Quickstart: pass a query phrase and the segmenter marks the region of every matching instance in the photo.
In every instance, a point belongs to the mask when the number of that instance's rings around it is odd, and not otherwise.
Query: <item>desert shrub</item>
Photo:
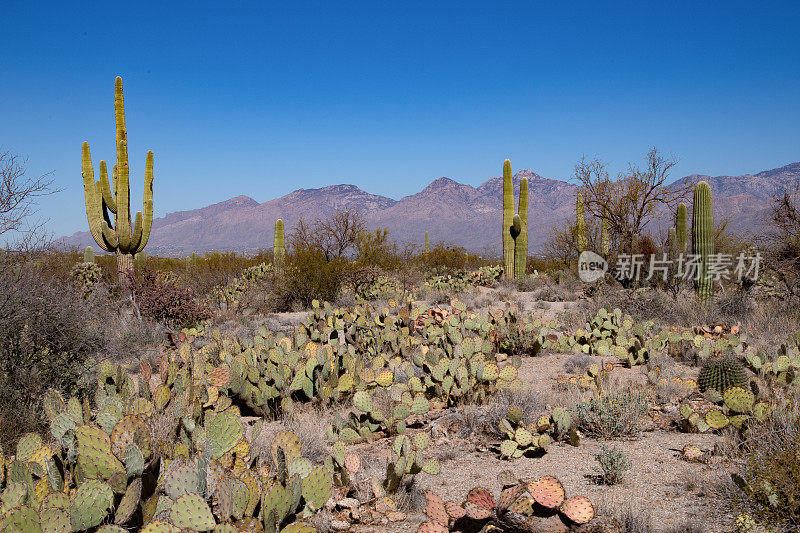
[[[607,439],[630,437],[638,435],[642,429],[641,420],[648,410],[648,405],[644,392],[626,390],[594,398],[580,403],[572,408],[578,430],[590,436]]]
[[[428,253],[424,253],[419,256],[420,263],[429,271],[435,275],[445,275],[449,274],[454,275],[461,271],[475,269],[486,264],[486,262],[482,256],[467,252],[465,248],[446,243],[438,243],[430,245]]]
[[[735,489],[730,493],[735,504],[761,520],[771,524],[781,525],[793,531],[800,527],[800,407],[798,394],[782,401],[776,406],[770,418],[766,423],[753,426],[748,433],[748,437],[741,445],[738,471],[733,478]]]
[[[335,301],[345,280],[351,275],[351,265],[345,258],[334,258],[329,260],[320,250],[312,248],[306,248],[293,251],[287,258],[282,289],[288,301],[298,304],[304,308],[310,307],[313,300]]]
[[[583,374],[589,366],[595,363],[595,359],[587,354],[579,353],[572,354],[564,361],[563,366],[565,372],[570,373]]]
[[[622,482],[626,471],[630,469],[632,465],[631,460],[620,450],[615,446],[609,449],[606,445],[601,445],[601,449],[599,453],[594,456],[599,465],[595,467],[600,482],[607,485],[614,485]]]
[[[238,254],[234,252],[209,252],[202,255],[194,253],[184,258],[154,257],[148,257],[146,265],[164,274],[168,273],[174,278],[180,280],[181,284],[192,289],[194,294],[201,295],[210,293],[214,287],[225,286],[242,275],[244,271],[259,264],[272,262],[272,252],[259,251],[251,255]]]
[[[141,316],[167,325],[171,327],[189,327],[211,316],[208,309],[197,301],[193,292],[190,288],[183,286],[172,276],[159,273],[146,267],[130,275],[130,286],[133,300]]]
[[[70,394],[78,394],[85,385],[82,379],[90,357],[105,345],[102,317],[106,315],[104,304],[96,294],[84,298],[67,279],[59,279],[43,275],[36,264],[26,262],[14,264],[0,264],[0,405],[4,406],[0,420],[0,441],[4,446],[20,434],[41,427],[39,402],[44,391],[51,387]]]

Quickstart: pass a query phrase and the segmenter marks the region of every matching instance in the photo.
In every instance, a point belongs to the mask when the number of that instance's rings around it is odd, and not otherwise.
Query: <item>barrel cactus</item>
[[[723,394],[728,388],[741,385],[747,383],[747,376],[744,367],[735,357],[729,356],[724,357],[715,357],[708,360],[702,368],[698,378],[698,386],[700,391],[704,392],[709,389],[713,389]]]

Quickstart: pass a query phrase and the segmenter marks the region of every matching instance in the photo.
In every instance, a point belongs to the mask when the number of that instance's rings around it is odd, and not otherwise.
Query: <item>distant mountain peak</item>
[[[243,195],[197,209],[170,213],[154,220],[148,249],[154,254],[184,255],[193,251],[230,250],[245,252],[271,248],[275,219],[284,219],[287,234],[291,232],[300,218],[310,221],[326,217],[339,208],[355,208],[363,213],[370,228],[388,228],[391,237],[399,242],[420,243],[428,230],[432,242],[443,241],[477,251],[488,248],[499,250],[499,228],[501,216],[502,177],[494,176],[476,187],[445,177],[436,178],[421,191],[398,200],[369,193],[352,184],[341,184],[309,189],[298,189],[286,195],[262,203]],[[705,179],[713,188],[715,217],[728,217],[735,231],[757,228],[774,194],[800,182],[800,161],[750,175],[716,177],[693,175],[676,180],[681,183],[694,183]],[[521,169],[513,175],[516,201],[521,179],[528,178],[530,188],[529,219],[536,222],[528,225],[530,252],[535,254],[554,226],[574,215],[577,184],[541,176],[530,169]],[[59,239],[63,244],[83,247],[95,244],[87,231]]]

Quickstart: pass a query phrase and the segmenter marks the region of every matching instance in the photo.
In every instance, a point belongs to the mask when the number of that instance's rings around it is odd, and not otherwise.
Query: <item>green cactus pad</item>
[[[752,392],[740,387],[731,387],[727,389],[723,395],[724,403],[729,409],[738,413],[749,413],[753,406],[755,398]]]
[[[101,481],[93,480],[88,480],[78,487],[70,509],[70,520],[74,531],[79,531],[91,528],[100,524],[108,514],[113,505],[114,495],[111,487]]]
[[[164,490],[171,499],[176,500],[182,496],[191,493],[198,493],[198,478],[196,466],[188,465],[177,465],[168,469],[164,477]]]
[[[196,494],[186,494],[177,500],[172,506],[170,512],[170,521],[177,527],[181,529],[188,529],[194,531],[207,531],[213,529],[216,524],[212,512],[202,497]]]
[[[720,411],[716,409],[712,409],[706,414],[705,418],[705,422],[713,429],[721,429],[727,426],[730,422],[727,416],[726,416]]]
[[[32,533],[42,533],[39,516],[37,511],[27,506],[21,506],[5,514],[0,521],[0,531]]]
[[[309,475],[302,481],[302,495],[308,505],[313,509],[321,509],[325,502],[329,499],[332,486],[332,479],[330,474],[323,466],[318,466],[313,468]]]
[[[206,433],[209,443],[209,453],[212,459],[218,459],[233,448],[242,438],[243,434],[243,426],[239,416],[235,413],[228,411],[214,415],[207,424],[206,429]]]
[[[161,521],[156,521],[148,524],[141,529],[140,533],[180,533],[180,529],[167,522]]]
[[[141,497],[142,487],[142,482],[141,478],[136,478],[131,482],[122,498],[117,506],[114,517],[114,522],[119,525],[128,522],[136,511]]]

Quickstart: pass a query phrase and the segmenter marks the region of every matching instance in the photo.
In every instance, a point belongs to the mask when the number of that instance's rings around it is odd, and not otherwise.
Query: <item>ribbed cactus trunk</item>
[[[428,231],[425,232],[424,249],[424,254],[428,254],[430,250],[429,247],[429,236]]]
[[[514,210],[514,197],[512,172],[510,160],[506,159],[504,163],[503,172],[503,187],[502,236],[504,267],[504,279],[514,279],[514,240],[511,234],[511,228],[513,224]]]
[[[694,285],[699,301],[704,304],[709,300],[713,293],[713,281],[709,273],[709,269],[711,257],[714,253],[714,246],[713,207],[711,190],[707,182],[701,181],[695,186],[693,202],[692,239],[693,253],[698,256],[698,275]]]
[[[585,227],[584,207],[582,195],[579,191],[577,196],[576,205],[576,243],[579,253],[585,252],[587,248],[586,225]]]
[[[94,263],[95,261],[95,257],[94,252],[91,246],[87,246],[84,252],[84,262],[87,263]]]
[[[153,212],[153,154],[150,150],[146,156],[143,210],[136,213],[133,224],[130,209],[129,169],[122,80],[118,76],[115,81],[115,109],[117,161],[112,170],[113,192],[110,185],[105,160],[99,163],[100,181],[95,182],[92,161],[88,142],[84,142],[82,148],[82,170],[87,218],[92,236],[97,244],[105,251],[115,253],[120,284],[127,290],[129,275],[133,270],[133,256],[144,249],[151,232]],[[110,225],[113,214],[114,226]]]
[[[601,253],[604,258],[607,258],[610,252],[610,242],[609,223],[608,219],[607,210],[603,209],[603,217],[601,221],[601,230],[600,243]]]
[[[273,250],[273,263],[276,270],[281,271],[285,265],[286,253],[285,245],[284,224],[282,219],[277,219],[275,223]]]
[[[516,280],[522,280],[525,278],[527,267],[528,245],[528,227],[527,223],[528,219],[529,189],[528,178],[522,178],[520,186],[520,192],[519,199],[518,214],[520,221],[520,230],[515,239],[514,258],[514,270]]]
[[[687,251],[688,240],[687,235],[687,207],[685,203],[682,202],[677,205],[676,222],[676,242],[678,253],[686,253]]]

